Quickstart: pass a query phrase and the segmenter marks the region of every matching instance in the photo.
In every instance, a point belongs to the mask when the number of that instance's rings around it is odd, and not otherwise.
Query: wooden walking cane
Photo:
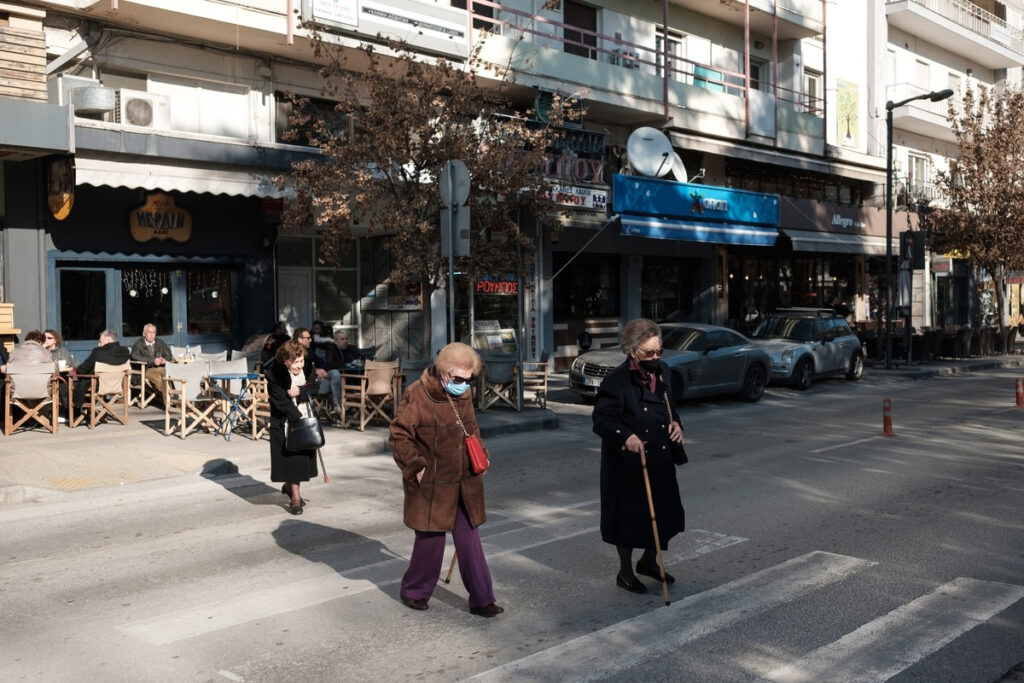
[[[321,449],[317,448],[317,455],[319,459],[321,471],[323,472],[323,483],[329,483],[329,478],[325,468],[324,463],[322,456]]]
[[[446,577],[444,581],[446,584],[450,583],[454,570],[456,566],[457,558],[457,550],[453,554],[452,560]]]
[[[661,577],[664,598],[666,606],[670,605],[668,583],[666,579],[664,564],[657,527],[655,512],[648,471],[646,465],[645,446],[645,442],[641,442],[640,455],[642,469],[645,486],[648,505],[650,514],[658,564]]]

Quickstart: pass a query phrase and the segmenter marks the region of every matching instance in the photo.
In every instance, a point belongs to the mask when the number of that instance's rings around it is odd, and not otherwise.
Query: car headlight
[[[787,364],[792,363],[795,357],[796,353],[796,349],[788,349],[782,352],[781,357],[782,362]]]
[[[571,367],[571,371],[578,374],[582,374],[582,367],[585,363],[582,356],[578,356],[573,362]]]

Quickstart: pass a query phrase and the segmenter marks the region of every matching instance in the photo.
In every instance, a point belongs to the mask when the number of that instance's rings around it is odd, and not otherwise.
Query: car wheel
[[[759,400],[764,392],[767,381],[767,374],[765,369],[762,365],[754,363],[747,370],[743,386],[740,393],[743,401],[750,402],[755,402]]]
[[[798,362],[794,370],[792,386],[799,390],[804,390],[808,389],[813,381],[814,375],[814,371],[813,364],[810,358],[805,357]]]
[[[847,379],[855,381],[860,379],[862,377],[864,368],[864,362],[862,354],[859,352],[855,352],[851,358],[846,375]]]

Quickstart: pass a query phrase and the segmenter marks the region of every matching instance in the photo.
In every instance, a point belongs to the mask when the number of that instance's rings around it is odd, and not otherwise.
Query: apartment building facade
[[[272,178],[316,150],[282,142],[289,112],[284,92],[320,95],[308,39],[296,21],[312,18],[343,47],[375,40],[378,33],[409,41],[426,55],[463,60],[487,28],[484,57],[515,68],[518,96],[542,116],[551,93],[578,95],[586,108],[582,122],[566,129],[545,171],[556,183],[555,197],[572,210],[559,231],[534,228],[537,251],[532,271],[457,283],[456,311],[461,337],[483,324],[515,329],[524,358],[548,349],[557,368],[572,362],[584,331],[596,346],[614,343],[621,322],[635,316],[722,323],[746,330],[774,306],[848,303],[861,323],[877,318],[879,289],[884,289],[884,104],[902,87],[937,87],[941,72],[996,83],[1016,54],[1020,12],[968,3],[970,11],[1009,15],[987,37],[917,0],[828,3],[821,0],[664,0],[654,3],[518,0],[506,2],[451,0],[240,0],[236,2],[128,0],[0,2],[11,36],[32,42],[35,57],[21,66],[34,86],[0,92],[0,119],[19,122],[0,133],[3,167],[3,291],[22,327],[53,326],[84,348],[101,328],[114,327],[130,337],[152,319],[167,340],[212,349],[235,346],[280,318],[301,326],[316,318],[351,330],[362,346],[377,345],[386,356],[427,357],[444,341],[447,296],[389,292],[381,239],[363,239],[342,268],[318,264],[316,235],[288,233],[278,224],[284,195]],[[907,106],[896,118],[899,170],[924,187],[919,151],[934,164],[953,154],[937,113]],[[644,160],[630,156],[631,135],[640,127],[659,130],[672,146],[668,166],[643,174]],[[937,279],[957,298],[957,265],[919,277],[918,297]],[[751,194],[774,199],[775,211],[756,219],[734,213]],[[932,24],[966,37],[962,44],[919,28]],[[656,192],[677,198],[654,207],[637,198]],[[920,58],[933,66],[909,76],[904,63]],[[902,212],[894,223],[917,225],[916,212]],[[434,330],[422,330],[428,307]]]

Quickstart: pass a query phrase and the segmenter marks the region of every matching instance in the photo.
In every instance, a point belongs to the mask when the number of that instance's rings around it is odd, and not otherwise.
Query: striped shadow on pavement
[[[657,652],[697,639],[789,602],[807,593],[837,582],[876,563],[865,560],[818,551],[801,556],[652,611],[495,668],[468,679],[477,681],[538,680],[583,680],[581,672],[592,672],[591,679],[612,677]]]

